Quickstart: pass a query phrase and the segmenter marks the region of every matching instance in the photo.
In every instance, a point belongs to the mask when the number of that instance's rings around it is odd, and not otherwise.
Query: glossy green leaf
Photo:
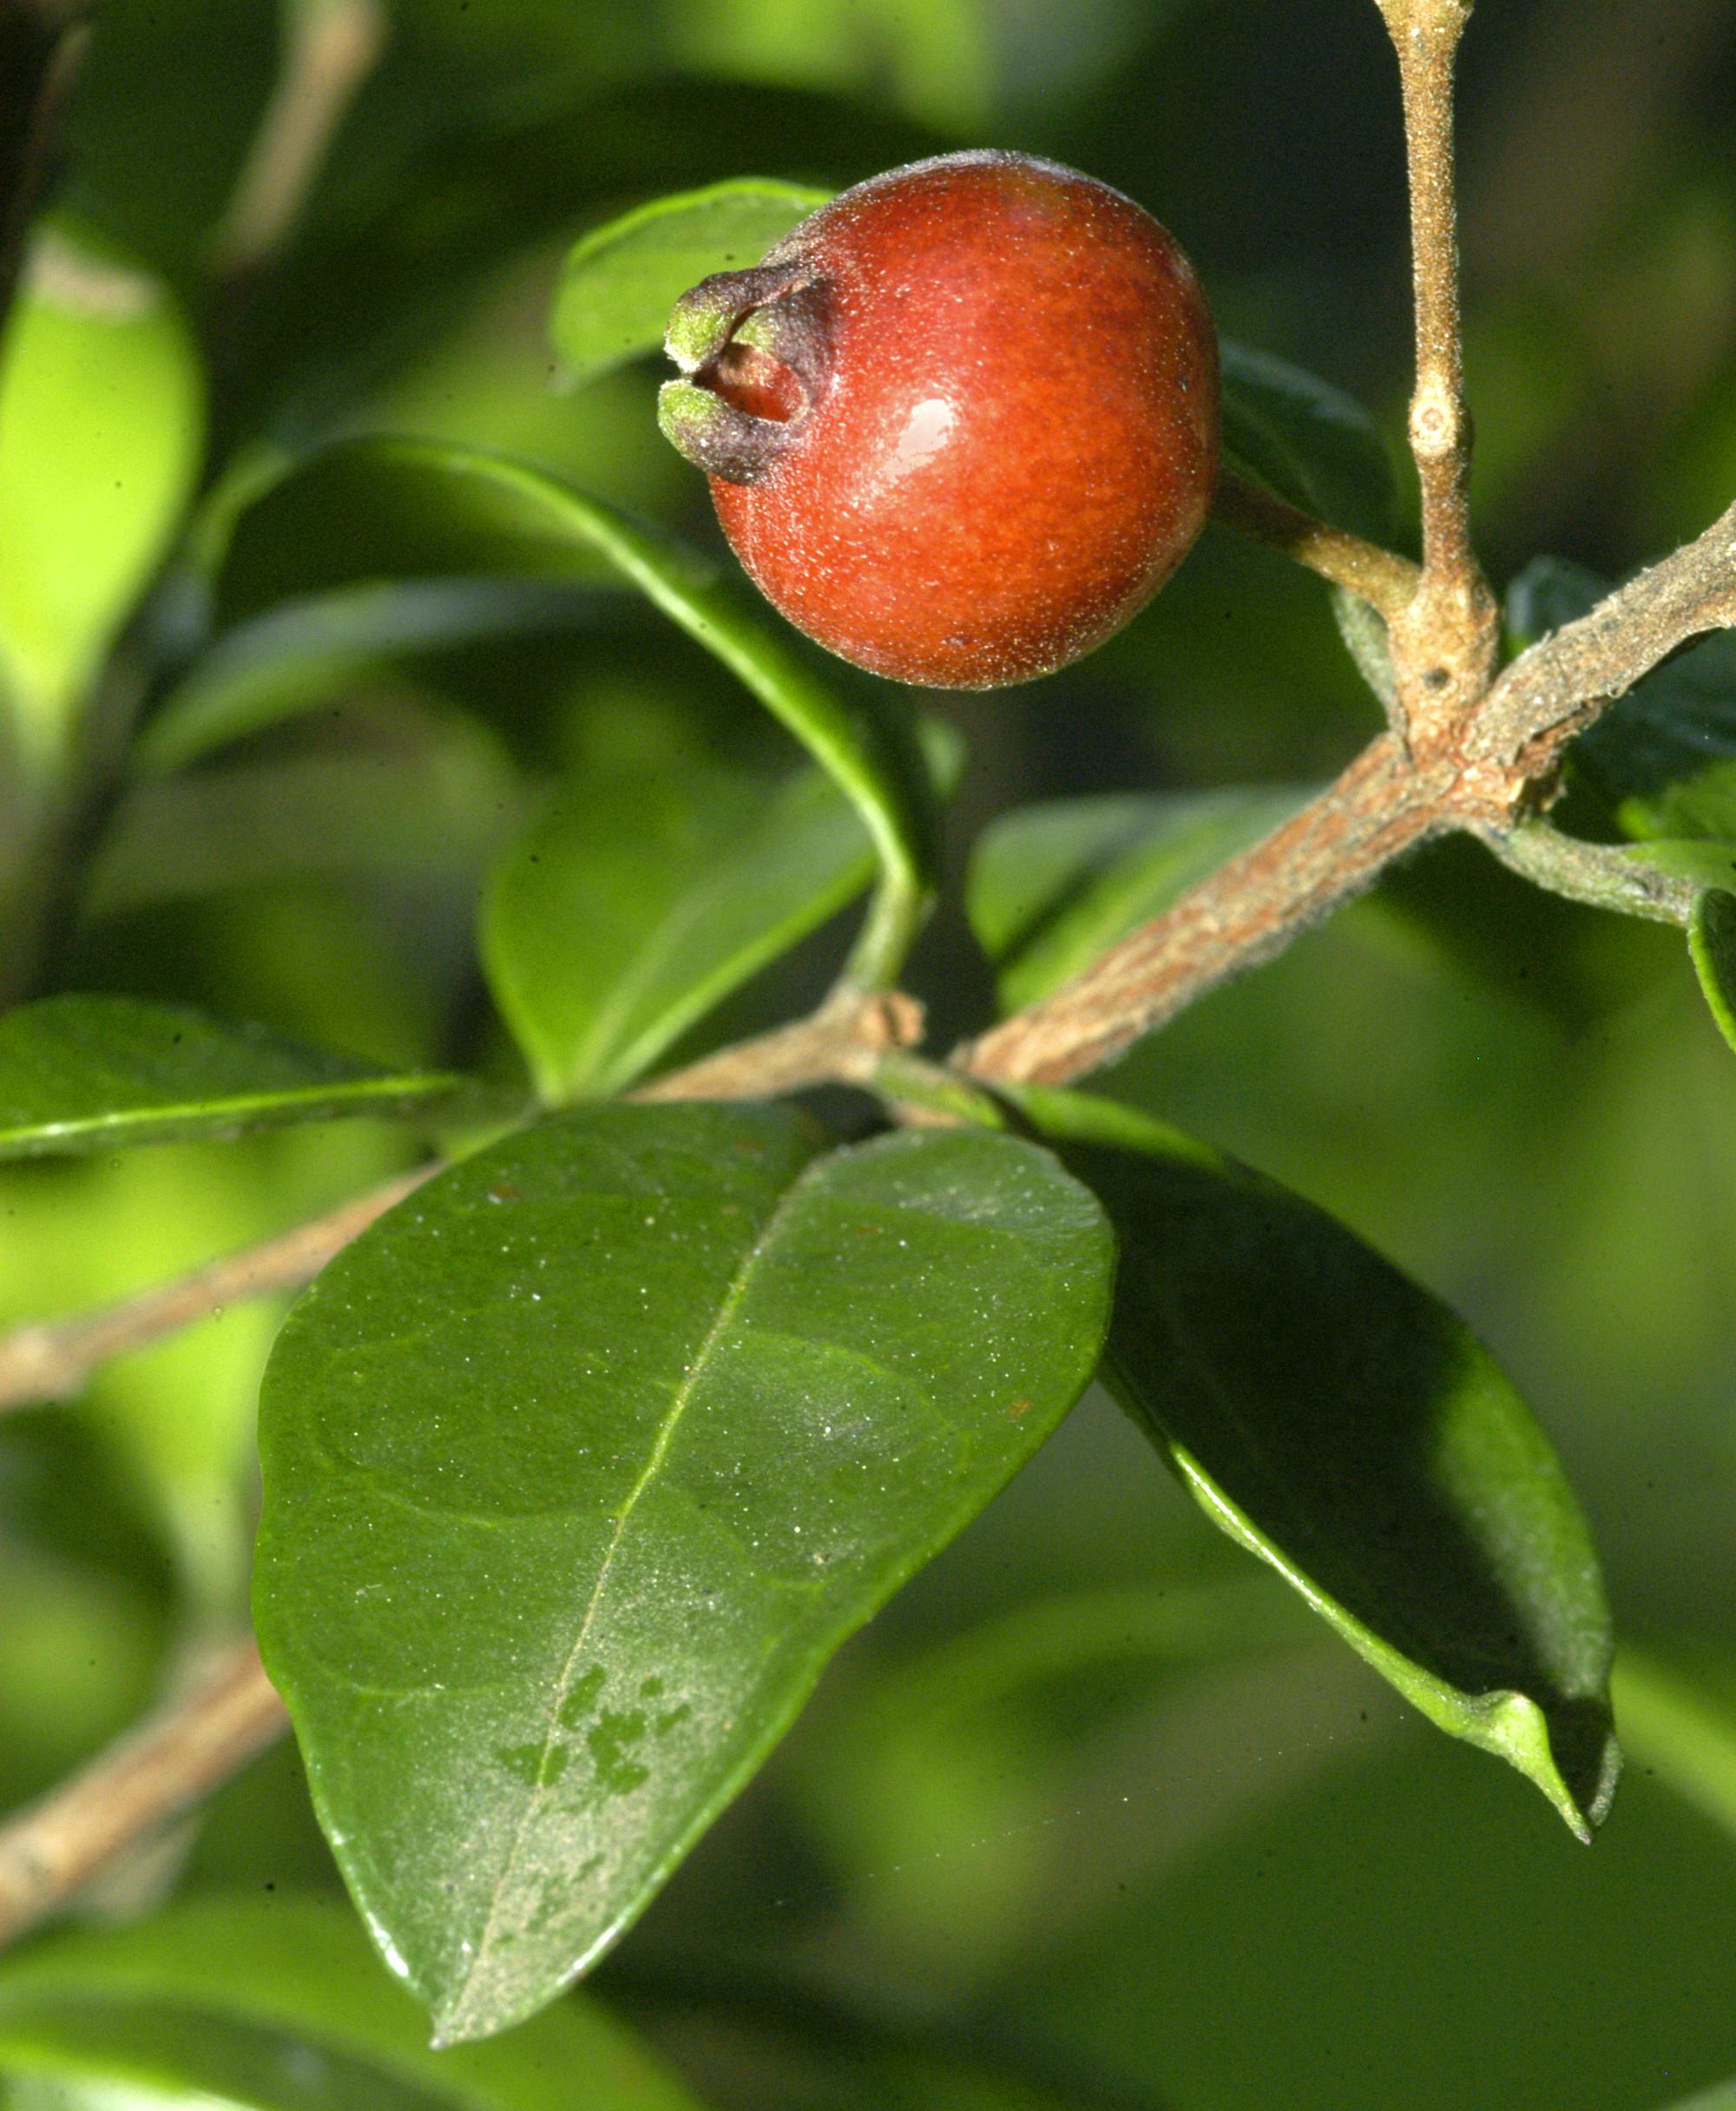
[[[1613,1638],[1586,1523],[1545,1436],[1489,1355],[1445,1307],[1313,1205],[1166,1127],[1105,1101],[1031,1089],[1020,1102],[1105,1205],[1121,1250],[1106,1368],[1112,1386],[1215,1523],[1284,1575],[1364,1658],[1442,1729],[1508,1759],[1542,1789],[1575,1832],[1586,1839],[1605,1814],[1619,1764],[1607,1693]]]
[[[684,292],[713,273],[752,266],[783,235],[827,200],[831,193],[767,179],[743,178],[658,199],[584,234],[567,256],[550,319],[551,339],[570,379],[581,385],[631,358],[661,348],[671,308]]]
[[[1384,543],[1393,533],[1397,492],[1391,457],[1378,428],[1355,399],[1312,374],[1253,347],[1226,340],[1221,346],[1224,447],[1232,459],[1282,496],[1334,523]]]
[[[582,634],[605,620],[606,598],[590,588],[531,579],[479,576],[393,578],[288,600],[225,631],[165,700],[136,744],[133,760],[147,773],[177,770],[220,747],[354,691],[404,663],[516,637]]]
[[[855,811],[823,773],[808,769],[779,780],[698,753],[672,769],[662,758],[635,758],[612,769],[594,765],[564,781],[549,808],[500,860],[483,899],[482,957],[496,1001],[525,1055],[542,1098],[550,1104],[618,1091],[641,1075],[722,998],[852,899],[873,877],[874,852]],[[949,727],[925,728],[937,792],[956,777],[962,753]]]
[[[463,1081],[450,1075],[391,1071],[327,1051],[288,1045],[252,1028],[214,1020],[181,1006],[116,996],[66,994],[19,1007],[0,1018],[0,1159],[89,1152],[341,1116],[408,1115],[435,1107],[461,1089]]]
[[[1720,1029],[1733,1049],[1736,1049],[1736,893],[1713,888],[1697,898],[1689,931],[1689,951],[1705,996]]]
[[[275,1897],[202,1900],[173,1907],[138,1924],[66,1934],[0,1968],[0,2074],[87,2089],[144,2091],[272,2111],[695,2111],[694,2100],[594,2002],[575,1997],[500,2043],[437,2053],[429,2049],[425,2018],[373,1956],[352,1914],[330,1899]]]
[[[1695,841],[1736,845],[1736,637],[1716,633],[1671,658],[1605,711],[1569,749],[1570,765],[1606,801],[1623,834],[1647,844],[1647,858],[1669,870],[1684,871],[1691,860],[1674,845]],[[1508,625],[1516,642],[1522,646],[1589,612],[1612,583],[1564,560],[1545,557],[1529,566],[1509,589]],[[1694,869],[1685,875],[1717,885],[1718,875]]]
[[[1736,2080],[1732,2080],[1704,2091],[1700,2091],[1687,2098],[1673,2098],[1668,2104],[1660,2108],[1660,2111],[1736,2111]]]
[[[1258,786],[1200,793],[1106,795],[1049,802],[1014,811],[992,823],[974,845],[965,902],[973,930],[996,969],[1002,1005],[1011,1010],[1044,996],[1088,965],[1112,944],[1167,907],[1191,885],[1281,822],[1308,794],[1299,788]]]
[[[84,239],[58,231],[40,237],[6,335],[0,380],[0,695],[12,694],[32,745],[51,753],[65,733],[65,718],[171,536],[197,467],[202,432],[202,387],[194,345],[165,286]]]
[[[486,570],[595,583],[601,573],[631,587],[714,656],[805,745],[858,811],[874,845],[883,881],[858,954],[865,979],[900,957],[928,903],[931,824],[917,743],[891,710],[848,708],[712,561],[527,464],[431,441],[375,439],[339,443],[311,455],[243,510],[220,570],[220,602],[239,615],[272,604],[285,593],[324,592],[384,563],[397,574],[450,575]]]
[[[681,772],[593,773],[566,781],[548,811],[497,865],[484,900],[481,945],[496,999],[525,1054],[543,1099],[551,1103],[616,1091],[633,1081],[727,993],[850,900],[873,876],[873,853],[853,808],[820,771],[802,771],[778,787],[746,771],[691,763]]]
[[[972,1516],[1051,1430],[1089,1378],[1106,1317],[1112,1253],[1100,1209],[1045,1151],[989,1132],[910,1131],[828,1154],[818,1128],[785,1108],[614,1105],[552,1120],[464,1161],[363,1234],[301,1299],[278,1340],[260,1404],[265,1502],[256,1607],[263,1649],[295,1720],[322,1819],[363,1910],[449,2042],[495,2031],[541,2005],[615,1939],[783,1733],[836,1646]]]

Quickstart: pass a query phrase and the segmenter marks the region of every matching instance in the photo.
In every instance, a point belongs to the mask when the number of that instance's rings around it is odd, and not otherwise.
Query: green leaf
[[[1235,463],[1283,497],[1339,526],[1384,544],[1394,532],[1396,488],[1391,457],[1383,437],[1368,413],[1347,394],[1303,369],[1238,342],[1221,344],[1224,447]]]
[[[181,1006],[108,996],[65,995],[16,1008],[0,1020],[0,1159],[89,1152],[341,1116],[411,1115],[437,1105],[462,1089],[464,1081],[450,1074],[391,1072],[332,1053],[283,1043],[254,1029],[217,1021]]]
[[[1010,1011],[1044,996],[1094,961],[1106,948],[1174,902],[1187,888],[1281,822],[1309,795],[1305,788],[1255,786],[1202,793],[1108,795],[1049,802],[1019,809],[992,823],[973,846],[965,904],[972,928],[996,970],[1000,1002]]]
[[[858,812],[875,847],[882,883],[856,957],[860,978],[871,982],[899,961],[929,903],[932,824],[916,743],[894,708],[848,709],[710,560],[529,465],[505,457],[430,441],[372,439],[338,443],[307,457],[244,511],[223,564],[220,598],[239,614],[271,605],[286,592],[322,591],[368,575],[372,566],[447,575],[486,569],[595,583],[601,572],[632,587],[718,660],[804,744]]]
[[[1667,870],[1683,871],[1684,861],[1673,845],[1691,840],[1736,845],[1736,637],[1719,633],[1696,643],[1656,668],[1575,740],[1568,752],[1571,767],[1602,797],[1624,835],[1648,843],[1647,857]],[[1523,646],[1587,614],[1610,589],[1610,582],[1566,561],[1547,557],[1535,560],[1513,584],[1508,600],[1508,625],[1516,642]]]
[[[1393,540],[1397,490],[1385,440],[1368,414],[1352,398],[1306,371],[1233,340],[1221,344],[1223,445],[1231,463],[1302,509],[1384,547]],[[1374,693],[1390,704],[1396,692],[1384,620],[1369,604],[1343,588],[1332,589],[1335,620],[1351,658]]]
[[[695,2111],[694,2101],[595,2004],[575,1996],[503,2043],[435,2054],[427,2045],[425,2019],[380,1966],[351,1912],[335,1901],[279,1897],[181,1904],[135,1925],[65,1934],[0,1968],[0,2072],[91,2089],[135,2088],[273,2111]]]
[[[423,710],[382,699],[357,704],[297,751],[136,784],[123,798],[90,863],[82,908],[89,917],[319,872],[366,873],[461,879],[471,889],[520,816],[526,800],[518,777],[485,728],[466,714]]]
[[[809,769],[773,787],[753,773],[692,762],[681,772],[590,773],[568,780],[547,812],[498,865],[483,900],[482,950],[491,987],[549,1103],[615,1092],[631,1082],[726,994],[850,900],[873,876],[873,853],[854,811],[823,773]]]
[[[1214,1523],[1284,1575],[1362,1656],[1443,1730],[1503,1757],[1535,1783],[1582,1839],[1605,1815],[1619,1763],[1607,1698],[1612,1635],[1588,1531],[1548,1440],[1493,1360],[1449,1310],[1314,1206],[1189,1139],[1117,1105],[1071,1094],[1023,1089],[1017,1100],[1106,1206],[1121,1251],[1105,1374]]]
[[[262,1647],[296,1721],[321,1818],[365,1916],[450,2042],[498,2029],[544,2002],[617,1937],[785,1731],[836,1647],[980,1509],[1056,1424],[1090,1376],[1107,1312],[1112,1250],[1099,1208],[1045,1152],[1001,1134],[912,1130],[827,1154],[815,1127],[783,1108],[613,1105],[553,1120],[466,1160],[363,1234],[301,1299],[277,1342],[261,1400],[265,1502],[256,1604]]]
[[[68,715],[171,536],[200,460],[203,389],[193,343],[165,287],[82,237],[54,230],[39,238],[5,337],[0,378],[0,700],[9,693],[23,715],[28,746],[51,756],[66,736]]]
[[[147,774],[176,771],[217,748],[318,708],[330,700],[376,681],[394,666],[511,638],[584,633],[596,628],[604,614],[604,598],[592,589],[530,578],[445,576],[389,579],[286,601],[225,631],[166,698],[135,745],[132,760]]]
[[[744,178],[661,198],[588,233],[573,247],[565,261],[550,319],[552,342],[573,382],[584,384],[629,358],[661,349],[672,306],[682,293],[711,273],[756,265],[772,246],[832,194],[767,179]]]
[[[1713,888],[1697,898],[1689,931],[1689,952],[1708,1005],[1721,1033],[1733,1048],[1736,1049],[1736,893]]]

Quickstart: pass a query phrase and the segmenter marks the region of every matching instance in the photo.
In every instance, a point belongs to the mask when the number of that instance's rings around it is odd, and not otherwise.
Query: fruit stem
[[[1486,689],[1495,666],[1498,628],[1497,608],[1470,543],[1468,495],[1474,437],[1464,391],[1453,146],[1453,93],[1457,48],[1470,13],[1470,0],[1377,0],[1393,43],[1399,67],[1409,174],[1417,375],[1409,417],[1409,436],[1422,493],[1423,566],[1417,594],[1392,633],[1402,700],[1436,718],[1463,716]]]
[[[1354,593],[1390,621],[1408,607],[1417,594],[1421,575],[1414,563],[1351,533],[1321,522],[1230,469],[1221,469],[1213,503],[1213,518],[1286,556],[1324,578]]]

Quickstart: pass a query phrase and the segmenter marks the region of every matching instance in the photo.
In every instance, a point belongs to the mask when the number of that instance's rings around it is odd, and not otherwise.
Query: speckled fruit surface
[[[1076,660],[1125,622],[1171,574],[1197,536],[1209,506],[1218,462],[1218,355],[1209,310],[1187,260],[1161,225],[1121,194],[1075,172],[1026,156],[988,152],[950,155],[892,171],[846,192],[793,229],[756,270],[707,279],[678,306],[669,344],[688,378],[665,389],[664,430],[704,468],[728,541],[763,592],[798,628],[848,661],[909,683],[980,689],[1028,680]]]

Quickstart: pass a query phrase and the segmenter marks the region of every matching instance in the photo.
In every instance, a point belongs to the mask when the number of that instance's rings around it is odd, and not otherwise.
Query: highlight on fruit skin
[[[916,685],[981,689],[1028,681],[1076,661],[1125,623],[1169,576],[1195,540],[1209,509],[1219,460],[1218,358],[1212,315],[1189,262],[1166,229],[1121,193],[1059,164],[1016,153],[972,150],[917,162],[868,180],[812,213],[752,269],[707,277],[676,304],[666,345],[683,375],[661,390],[659,423],[674,444],[705,471],[729,543],[767,598],[796,626],[832,652],[875,673]]]

